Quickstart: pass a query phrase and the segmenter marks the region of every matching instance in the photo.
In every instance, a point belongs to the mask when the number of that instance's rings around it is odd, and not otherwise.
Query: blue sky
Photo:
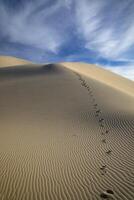
[[[134,80],[134,0],[0,0],[0,55],[7,55],[14,56],[30,60],[36,62],[42,63],[66,61],[79,61],[98,64],[96,65],[101,65],[122,75]]]

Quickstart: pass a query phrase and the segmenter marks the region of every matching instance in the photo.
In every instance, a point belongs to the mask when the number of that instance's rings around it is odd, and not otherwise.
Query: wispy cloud
[[[75,33],[75,37],[77,37],[77,41],[82,40],[84,44],[83,49],[85,48],[89,50],[97,52],[99,56],[104,57],[110,59],[119,59],[124,57],[124,53],[134,46],[134,19],[134,1],[132,0],[86,0],[41,0],[27,1],[23,0],[25,1],[21,1],[20,6],[18,10],[13,8],[7,7],[6,1],[1,1],[4,3],[0,3],[0,18],[2,19],[0,22],[0,36],[2,35],[7,38],[10,42],[16,42],[21,44],[33,46],[34,48],[38,48],[55,53],[57,53],[59,49],[63,48],[67,45],[65,44],[70,42],[70,46],[72,46],[71,35]]]
[[[76,5],[76,17],[79,34],[85,39],[85,47],[91,50],[97,51],[99,55],[108,58],[118,59],[119,58],[123,56],[121,55],[134,45],[134,20],[133,22],[134,14],[134,2],[131,0],[124,1],[116,0],[96,0],[92,1],[84,0],[83,1],[79,1]]]
[[[4,3],[0,5],[0,18],[2,19],[0,23],[1,31],[1,35],[2,35],[7,38],[8,41],[12,42],[16,42],[25,45],[29,45],[38,48],[42,49],[56,53],[62,45],[66,42],[67,38],[67,34],[62,34],[67,28],[67,27],[62,20],[61,23],[58,23],[58,18],[56,21],[57,16],[57,12],[64,8],[65,9],[67,9],[69,5],[70,5],[68,1],[58,1],[58,0],[54,2],[52,1],[34,0],[36,1],[24,1],[24,3],[20,9],[12,11],[11,9],[8,9]]]

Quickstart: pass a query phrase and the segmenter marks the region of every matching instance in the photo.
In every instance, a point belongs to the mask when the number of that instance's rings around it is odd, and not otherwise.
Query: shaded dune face
[[[88,199],[98,200],[104,197],[111,199],[134,200],[134,107],[134,98],[127,94],[78,72],[74,72],[60,65],[49,65],[32,67],[31,65],[0,69],[0,199],[5,200],[64,200],[90,200]]]

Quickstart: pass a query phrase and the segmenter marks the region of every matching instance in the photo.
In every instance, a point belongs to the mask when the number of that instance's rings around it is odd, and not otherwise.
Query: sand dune
[[[13,57],[7,56],[0,56],[0,67],[5,67],[10,66],[21,65],[30,64],[30,62],[25,60]]]
[[[5,69],[0,69],[0,149],[0,199],[5,200],[97,200],[110,197],[106,199],[130,200],[134,200],[134,115],[134,110],[133,83],[119,77],[111,73],[101,70],[100,76],[90,69],[90,73],[82,66],[76,63],[76,70],[69,64],[53,64],[42,66],[31,67],[18,66]],[[115,80],[120,83],[115,85]],[[102,81],[103,75],[106,78]],[[111,81],[107,76],[111,77]],[[124,89],[128,89],[127,93]]]
[[[111,72],[111,71],[104,69],[100,67],[96,66],[92,64],[80,63],[63,63],[61,64],[68,68],[74,71],[82,74],[88,76],[88,77],[96,80],[106,84],[112,87],[117,88],[117,89],[122,91],[131,95],[134,95],[134,85],[133,81],[132,81],[128,79]]]

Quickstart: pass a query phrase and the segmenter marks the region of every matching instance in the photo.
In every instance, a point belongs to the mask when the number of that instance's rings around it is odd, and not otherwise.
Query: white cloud
[[[76,0],[76,10],[75,8],[76,14],[76,22],[79,33],[83,34],[83,35],[87,40],[94,35],[92,35],[95,31],[96,33],[96,28],[99,26],[100,22],[100,18],[97,17],[100,10],[101,6],[99,2],[98,3],[94,1],[83,0],[83,1],[78,0],[78,1]]]
[[[97,0],[91,1],[85,0],[79,1],[81,0],[77,1],[76,2],[76,18],[78,31],[81,36],[85,39],[85,47],[88,49],[93,50],[97,52],[102,56],[108,58],[117,59],[121,57],[123,53],[127,51],[133,44],[134,46],[134,20],[133,22],[134,15],[132,7],[134,8],[134,4],[130,4],[131,0],[121,2],[113,1],[101,0]],[[109,12],[106,11],[109,10]]]
[[[32,47],[43,49],[47,51],[50,51],[54,53],[57,53],[60,47],[65,43],[65,37],[67,36],[62,34],[63,29],[67,30],[65,25],[63,24],[60,25],[55,23],[56,13],[57,12],[63,7],[68,8],[69,4],[69,1],[57,1],[51,5],[47,7],[48,2],[43,0],[40,0],[32,2],[29,1],[21,7],[23,8],[12,12],[9,10],[3,5],[0,6],[0,17],[2,20],[0,24],[2,28],[2,34],[7,37],[10,42],[15,42],[26,45],[30,45]],[[59,26],[62,26],[60,30]],[[57,24],[58,27],[56,27]]]
[[[7,8],[6,3],[0,3],[0,38],[1,42],[4,38],[6,42],[22,44],[42,50],[45,50],[45,53],[53,53],[58,54],[59,50],[65,47],[66,50],[69,45],[71,46],[69,47],[78,46],[85,51],[82,52],[86,53],[85,48],[89,50],[97,55],[96,57],[101,57],[113,60],[120,60],[130,58],[132,59],[133,55],[130,56],[131,47],[134,46],[134,11],[134,5],[133,0],[126,0],[121,1],[113,0],[37,0],[27,1],[25,0],[19,8],[17,11],[15,8],[9,9]],[[71,53],[76,55],[78,51]],[[72,40],[74,39],[74,45]],[[69,51],[71,56],[70,48]],[[80,57],[80,53],[78,56]],[[84,47],[83,45],[84,40]]]

